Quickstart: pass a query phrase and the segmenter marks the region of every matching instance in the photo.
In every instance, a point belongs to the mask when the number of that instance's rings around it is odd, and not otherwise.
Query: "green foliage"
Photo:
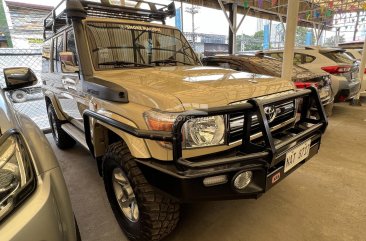
[[[1,33],[5,35],[7,40],[7,44],[9,48],[12,48],[13,46],[12,42],[8,25],[7,21],[3,4],[5,2],[1,1],[0,2],[0,33]]]
[[[249,36],[251,35],[245,35],[245,34],[237,36],[237,50],[241,50],[241,45],[243,42],[244,46],[244,50],[246,51],[257,50],[262,50],[263,48],[264,31],[259,31],[254,34],[255,35]]]
[[[324,43],[323,45],[327,47],[337,47],[336,40],[336,36],[333,36],[326,38]],[[338,43],[344,43],[345,41],[345,37],[346,36],[342,35],[340,37],[339,35]]]
[[[257,32],[253,35],[252,36],[246,35],[245,34],[237,36],[237,46],[236,46],[239,51],[241,50],[241,45],[243,42],[244,46],[244,50],[246,51],[257,50],[263,50],[264,32],[263,30]],[[303,27],[298,27],[296,33],[296,40],[295,45],[298,46],[304,46],[306,41],[306,37],[308,30],[307,28]],[[315,38],[313,34],[313,43],[315,43]]]
[[[259,39],[263,39],[264,37],[264,31],[262,30],[260,31],[259,31],[254,34],[254,38]]]
[[[297,46],[301,46],[305,45],[307,32],[308,32],[308,29],[303,27],[298,27],[296,33],[296,41],[295,45]]]
[[[304,27],[298,27],[296,33],[296,39],[295,46],[305,46],[307,33],[309,30],[308,28]],[[313,33],[312,38],[313,38],[312,41],[313,45],[315,44],[316,40],[316,39]],[[312,31],[311,29],[310,31]]]

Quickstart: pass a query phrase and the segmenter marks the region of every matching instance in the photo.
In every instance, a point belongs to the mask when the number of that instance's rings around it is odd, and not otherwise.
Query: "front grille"
[[[294,100],[288,102],[272,105],[275,107],[276,115],[272,122],[269,123],[269,127],[273,127],[290,120],[295,118],[295,107],[296,105]],[[233,113],[228,116],[229,126],[229,131],[228,142],[231,143],[242,140],[244,134],[243,132],[244,118],[244,114],[240,113]],[[251,135],[259,133],[260,129],[257,115],[253,115],[252,118]]]

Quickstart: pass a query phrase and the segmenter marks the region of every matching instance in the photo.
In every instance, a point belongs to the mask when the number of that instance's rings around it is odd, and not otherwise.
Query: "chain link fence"
[[[40,76],[42,67],[41,56],[41,50],[37,49],[12,49],[0,49],[0,85],[4,88],[5,82],[3,72],[3,68],[16,67],[26,67],[30,68],[34,71],[38,78],[38,84],[34,86],[19,89],[7,92],[9,96],[13,103],[15,109],[31,118],[42,130],[46,131],[50,129],[49,125],[44,97],[42,92],[41,83],[41,76]]]

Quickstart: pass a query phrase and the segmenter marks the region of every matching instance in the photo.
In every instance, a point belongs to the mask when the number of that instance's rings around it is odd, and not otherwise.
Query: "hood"
[[[128,91],[129,101],[135,103],[165,111],[171,111],[175,112],[192,109],[223,106],[230,103],[289,90],[294,88],[293,83],[268,76],[236,71],[232,70],[212,67],[204,67],[181,66],[177,67],[166,67],[124,70],[102,71],[96,73],[95,76],[102,79],[113,82],[120,85]]]

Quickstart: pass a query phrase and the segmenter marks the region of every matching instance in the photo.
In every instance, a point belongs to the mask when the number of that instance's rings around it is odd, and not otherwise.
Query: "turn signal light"
[[[219,175],[221,176],[216,176],[205,178],[203,181],[204,186],[208,187],[213,186],[224,184],[228,182],[228,179],[226,175]]]

